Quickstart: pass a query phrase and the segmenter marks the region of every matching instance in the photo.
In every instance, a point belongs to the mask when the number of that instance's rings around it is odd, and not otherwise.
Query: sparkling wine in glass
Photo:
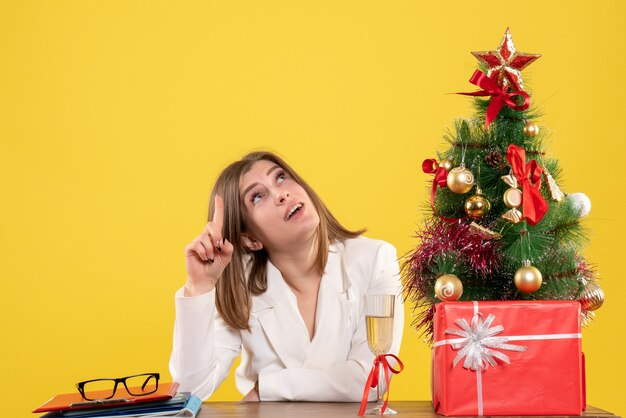
[[[393,339],[393,324],[395,295],[365,295],[365,313],[367,329],[367,335],[368,345],[372,353],[377,356],[387,354],[391,347]],[[377,390],[377,402],[375,406],[365,412],[368,415],[381,415],[384,402],[383,397],[387,390],[384,371],[383,367],[379,367],[379,372]],[[397,414],[397,412],[387,407],[383,415],[388,415]]]

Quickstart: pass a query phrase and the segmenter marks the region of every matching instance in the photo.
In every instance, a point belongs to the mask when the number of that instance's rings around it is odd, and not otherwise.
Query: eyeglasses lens
[[[96,380],[85,383],[83,387],[86,396],[85,399],[91,400],[111,398],[113,395],[115,384],[115,380],[109,379],[99,379],[101,380]]]
[[[144,375],[133,376],[126,379],[126,385],[130,394],[132,395],[139,396],[149,394],[155,392],[157,388],[158,379],[153,375],[146,374]]]

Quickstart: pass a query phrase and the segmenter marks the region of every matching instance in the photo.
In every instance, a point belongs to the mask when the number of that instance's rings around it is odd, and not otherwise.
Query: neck
[[[303,292],[310,288],[311,285],[316,285],[321,277],[320,271],[318,272],[315,264],[315,260],[317,255],[317,239],[315,238],[296,246],[290,246],[290,248],[282,250],[276,249],[270,252],[269,257],[271,261],[281,273],[285,281],[294,292]]]

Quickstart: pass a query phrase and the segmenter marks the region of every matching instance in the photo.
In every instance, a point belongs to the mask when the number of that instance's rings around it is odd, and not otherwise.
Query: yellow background
[[[2,417],[33,416],[28,412],[56,393],[73,391],[75,381],[158,370],[169,381],[168,365],[174,316],[173,294],[185,281],[183,248],[204,227],[209,189],[220,168],[254,148],[277,150],[307,179],[348,228],[369,227],[369,236],[391,241],[402,255],[417,245],[412,233],[420,223],[430,177],[421,172],[421,161],[446,148],[441,138],[455,117],[472,115],[469,99],[447,93],[475,90],[467,81],[477,65],[469,51],[496,49],[507,25],[519,51],[544,54],[523,73],[536,105],[545,113],[538,123],[552,133],[549,149],[564,168],[563,190],[587,193],[594,205],[586,223],[592,234],[585,256],[598,266],[607,298],[593,325],[584,331],[583,344],[587,359],[588,403],[621,414],[626,414],[623,379],[626,374],[623,279],[624,199],[625,15],[621,1],[494,1],[490,2],[350,1],[73,1],[4,1],[0,7],[0,245],[2,292],[0,307]],[[393,382],[391,399],[429,399],[429,351],[407,322],[402,354],[407,369]],[[217,391],[214,400],[238,400],[231,378]]]

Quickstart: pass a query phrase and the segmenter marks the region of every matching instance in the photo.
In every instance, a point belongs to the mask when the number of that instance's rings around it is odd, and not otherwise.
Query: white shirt
[[[267,292],[253,298],[248,330],[232,329],[221,319],[215,307],[215,290],[199,296],[184,297],[182,288],[175,294],[176,314],[173,350],[170,361],[170,371],[175,381],[180,383],[179,391],[189,391],[204,400],[208,399],[227,376],[235,358],[241,353],[241,362],[236,371],[236,385],[241,394],[247,394],[258,379],[260,400],[273,401],[360,401],[368,374],[374,358],[367,345],[365,319],[363,313],[363,295],[368,294],[396,294],[392,347],[389,352],[397,355],[401,344],[404,317],[399,270],[395,248],[387,242],[362,237],[333,243],[330,247],[327,264],[320,283],[315,320],[315,334],[312,341],[298,309],[296,297],[284,280],[279,270],[269,261],[267,272]]]

